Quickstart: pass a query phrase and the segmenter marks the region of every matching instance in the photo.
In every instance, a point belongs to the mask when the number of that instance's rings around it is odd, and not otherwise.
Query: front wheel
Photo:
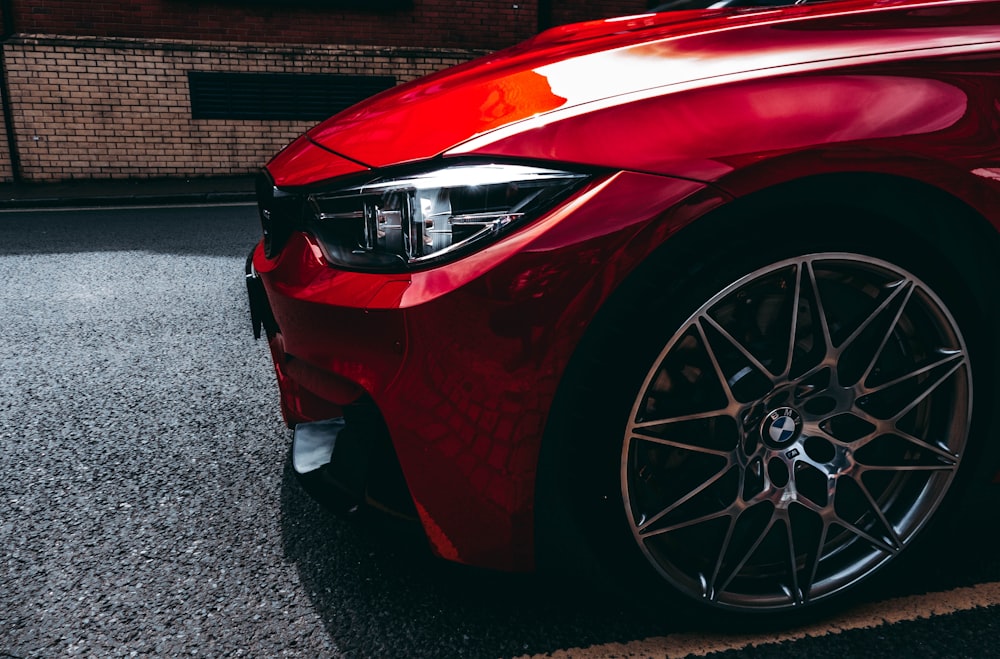
[[[942,503],[966,454],[971,417],[972,365],[961,329],[946,304],[925,281],[898,265],[861,254],[820,252],[772,262],[713,292],[671,335],[646,373],[625,427],[620,464],[621,495],[632,539],[650,565],[679,592],[709,604],[736,610],[775,610],[818,602],[851,588],[893,559],[911,543]]]

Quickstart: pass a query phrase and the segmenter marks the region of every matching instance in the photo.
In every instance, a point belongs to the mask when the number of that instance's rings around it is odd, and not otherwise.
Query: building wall
[[[13,170],[8,143],[4,135],[0,134],[0,183],[10,182],[14,179],[13,174]],[[4,123],[0,120],[0,127]]]
[[[187,73],[191,71],[394,75],[400,83],[471,58],[476,52],[441,49],[407,50],[364,46],[283,46],[159,40],[53,37],[12,38],[3,47],[23,177],[29,181],[61,180],[81,178],[188,177],[252,173],[283,146],[317,122],[313,121],[192,120]]]
[[[11,121],[0,125],[15,140],[18,165],[15,173],[7,139],[0,139],[0,182],[109,178],[190,177],[246,174],[256,170],[284,145],[316,123],[312,120],[193,119],[187,76],[189,71],[362,75],[392,75],[400,83],[521,41],[535,34],[540,21],[538,0],[96,0],[0,0],[0,14],[6,37],[0,45],[0,63],[5,71]],[[546,0],[543,8],[552,24],[641,12],[646,0],[612,0],[612,4],[563,0]]]
[[[576,22],[605,19],[611,17],[632,15],[644,13],[648,6],[647,2],[632,0],[610,0],[598,4],[589,2],[575,3],[560,0],[553,3],[551,19],[553,25],[562,25]]]
[[[20,33],[244,42],[282,44],[352,44],[433,48],[471,48],[493,50],[521,41],[537,31],[537,0],[404,0],[411,6],[395,9],[379,8],[379,0],[365,0],[368,9],[356,9],[341,0],[71,0],[15,0],[15,30]]]
[[[3,113],[5,102],[3,98],[0,98],[0,183],[7,182],[13,180],[13,170],[7,136],[7,128]],[[4,26],[5,34],[7,29],[6,20],[10,17],[4,13],[4,7],[2,2],[0,2],[0,25]],[[2,75],[3,57],[0,51],[0,75]]]

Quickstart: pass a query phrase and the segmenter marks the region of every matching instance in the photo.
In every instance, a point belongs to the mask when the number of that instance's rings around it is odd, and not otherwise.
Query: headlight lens
[[[389,271],[416,268],[486,243],[550,209],[590,177],[586,174],[530,166],[506,164],[460,164],[398,177],[382,177],[349,187],[305,195],[301,211],[304,221],[301,227],[316,236],[327,258],[332,264],[353,269]]]

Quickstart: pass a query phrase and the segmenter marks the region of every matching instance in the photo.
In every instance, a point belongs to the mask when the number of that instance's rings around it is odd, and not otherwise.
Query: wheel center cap
[[[802,427],[802,418],[792,407],[779,407],[767,414],[762,421],[761,430],[761,437],[766,444],[776,448],[785,448],[799,437]]]

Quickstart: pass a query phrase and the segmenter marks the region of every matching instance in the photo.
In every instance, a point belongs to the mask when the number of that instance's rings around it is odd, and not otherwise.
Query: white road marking
[[[676,659],[692,655],[703,656],[711,653],[755,647],[812,637],[832,635],[851,630],[871,629],[882,626],[945,615],[973,609],[1000,605],[1000,582],[992,582],[947,591],[898,598],[858,606],[822,622],[781,632],[754,634],[726,634],[684,633],[644,639],[626,643],[610,643],[581,648],[554,651],[545,655],[526,656],[518,659],[538,659],[542,657],[554,659],[610,659],[643,658]]]

